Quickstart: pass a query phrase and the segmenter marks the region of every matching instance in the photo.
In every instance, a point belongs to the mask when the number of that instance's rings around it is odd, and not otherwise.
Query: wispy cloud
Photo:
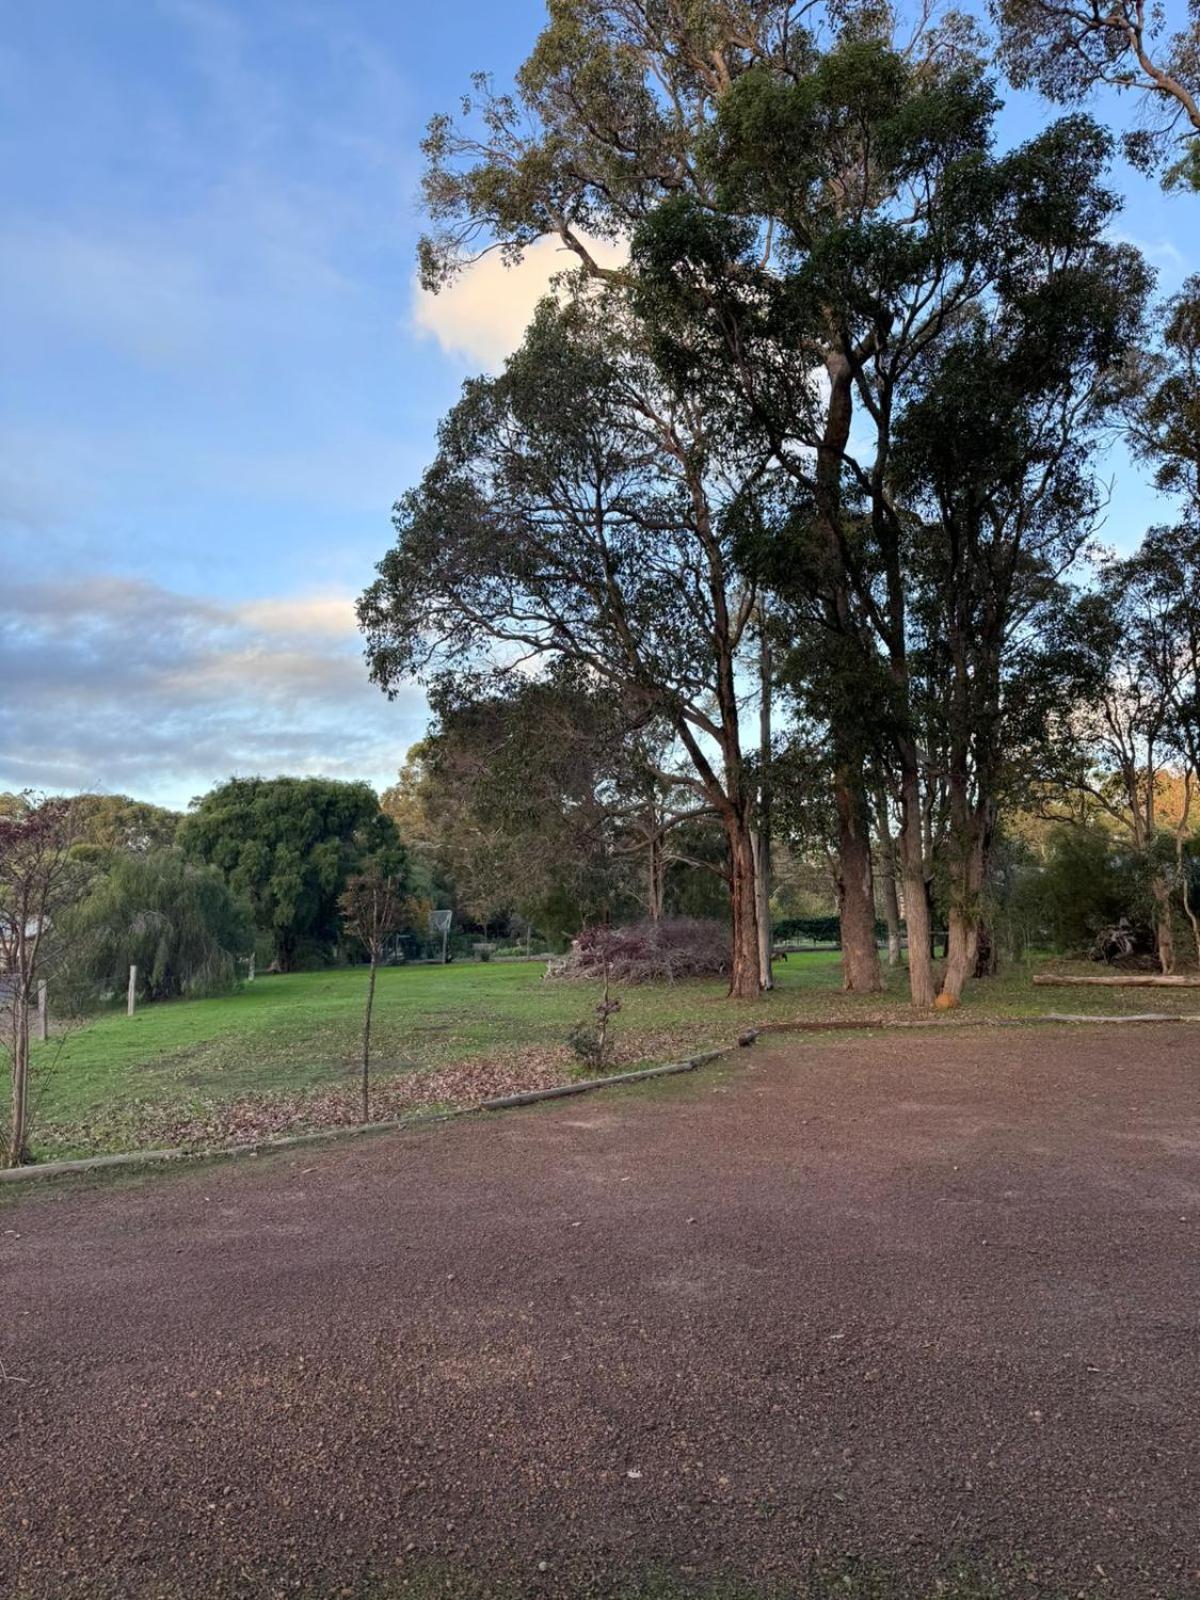
[[[322,594],[227,604],[175,593],[146,582],[112,578],[7,585],[0,622],[0,786],[125,789],[180,805],[231,772],[308,772],[386,782],[425,722],[424,700],[416,689],[391,704],[367,682],[350,596]]]
[[[1111,236],[1116,242],[1128,244],[1138,249],[1150,264],[1161,271],[1166,282],[1164,287],[1171,288],[1191,270],[1192,263],[1174,241],[1164,236],[1153,238],[1142,237],[1126,230],[1114,230]]]

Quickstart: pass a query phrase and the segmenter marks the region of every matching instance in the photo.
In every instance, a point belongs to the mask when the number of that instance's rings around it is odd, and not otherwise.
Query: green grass
[[[35,1126],[61,1155],[83,1150],[128,1148],[139,1142],[136,1124],[156,1109],[308,1091],[349,1083],[357,1070],[365,972],[342,970],[261,978],[228,997],[144,1006],[131,1020],[121,1011],[102,1015],[34,1047]],[[540,964],[494,962],[385,969],[379,974],[373,1035],[373,1070],[379,1083],[403,1074],[561,1048],[572,1025],[589,1015],[597,997],[596,986],[543,980]],[[729,1043],[741,1029],[766,1021],[835,1020],[870,1024],[881,1017],[908,1018],[903,972],[893,972],[884,996],[846,996],[840,990],[840,963],[834,952],[805,954],[778,966],[776,992],[759,1002],[730,1002],[721,981],[624,987],[614,1028],[624,1066]],[[1026,968],[969,990],[959,1017],[1009,1016],[1057,1010],[1104,1012],[1200,1008],[1200,999],[1181,993],[1032,989]]]
[[[664,1569],[626,1577],[600,1576],[579,1578],[564,1585],[556,1573],[550,1593],[571,1595],[573,1600],[1001,1600],[1004,1595],[1035,1593],[1051,1600],[1060,1593],[1036,1587],[1023,1560],[1010,1563],[1006,1579],[990,1574],[979,1564],[945,1560],[936,1574],[922,1577],[909,1576],[889,1566],[845,1560],[804,1577],[761,1585],[730,1578],[681,1578]],[[547,1579],[480,1576],[455,1565],[419,1561],[392,1578],[306,1590],[302,1600],[332,1600],[335,1594],[357,1600],[528,1600],[547,1593]],[[1074,1591],[1075,1600],[1097,1593],[1094,1586]]]

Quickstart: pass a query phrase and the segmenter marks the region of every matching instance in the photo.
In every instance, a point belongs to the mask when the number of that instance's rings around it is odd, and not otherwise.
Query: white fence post
[[[131,964],[130,969],[127,996],[127,1016],[133,1016],[135,1012],[136,997],[137,969],[136,964]]]

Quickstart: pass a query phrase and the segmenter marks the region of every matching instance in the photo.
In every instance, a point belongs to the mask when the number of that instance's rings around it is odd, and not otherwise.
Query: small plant
[[[591,948],[599,955],[602,965],[604,984],[602,997],[594,1009],[595,1021],[585,1020],[574,1027],[568,1037],[568,1042],[579,1061],[593,1072],[602,1071],[609,1064],[611,1057],[611,1042],[608,1029],[609,1019],[621,1009],[621,1001],[611,994],[612,965],[610,958],[611,929],[596,929]]]
[[[490,962],[495,954],[496,946],[489,942],[479,942],[474,947],[475,953],[479,961],[484,962]]]

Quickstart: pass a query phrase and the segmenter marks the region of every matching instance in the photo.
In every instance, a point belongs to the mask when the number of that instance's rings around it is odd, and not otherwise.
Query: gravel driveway
[[[403,1593],[375,1582],[442,1563],[531,1596],[565,1595],[661,1564],[684,1578],[722,1574],[768,1586],[845,1555],[879,1563],[908,1595],[952,1553],[991,1566],[1014,1595],[1200,1596],[1200,1026],[880,1035],[754,1048],[691,1078],[413,1133],[22,1199],[0,1210],[0,1593],[11,1597],[213,1597]]]

